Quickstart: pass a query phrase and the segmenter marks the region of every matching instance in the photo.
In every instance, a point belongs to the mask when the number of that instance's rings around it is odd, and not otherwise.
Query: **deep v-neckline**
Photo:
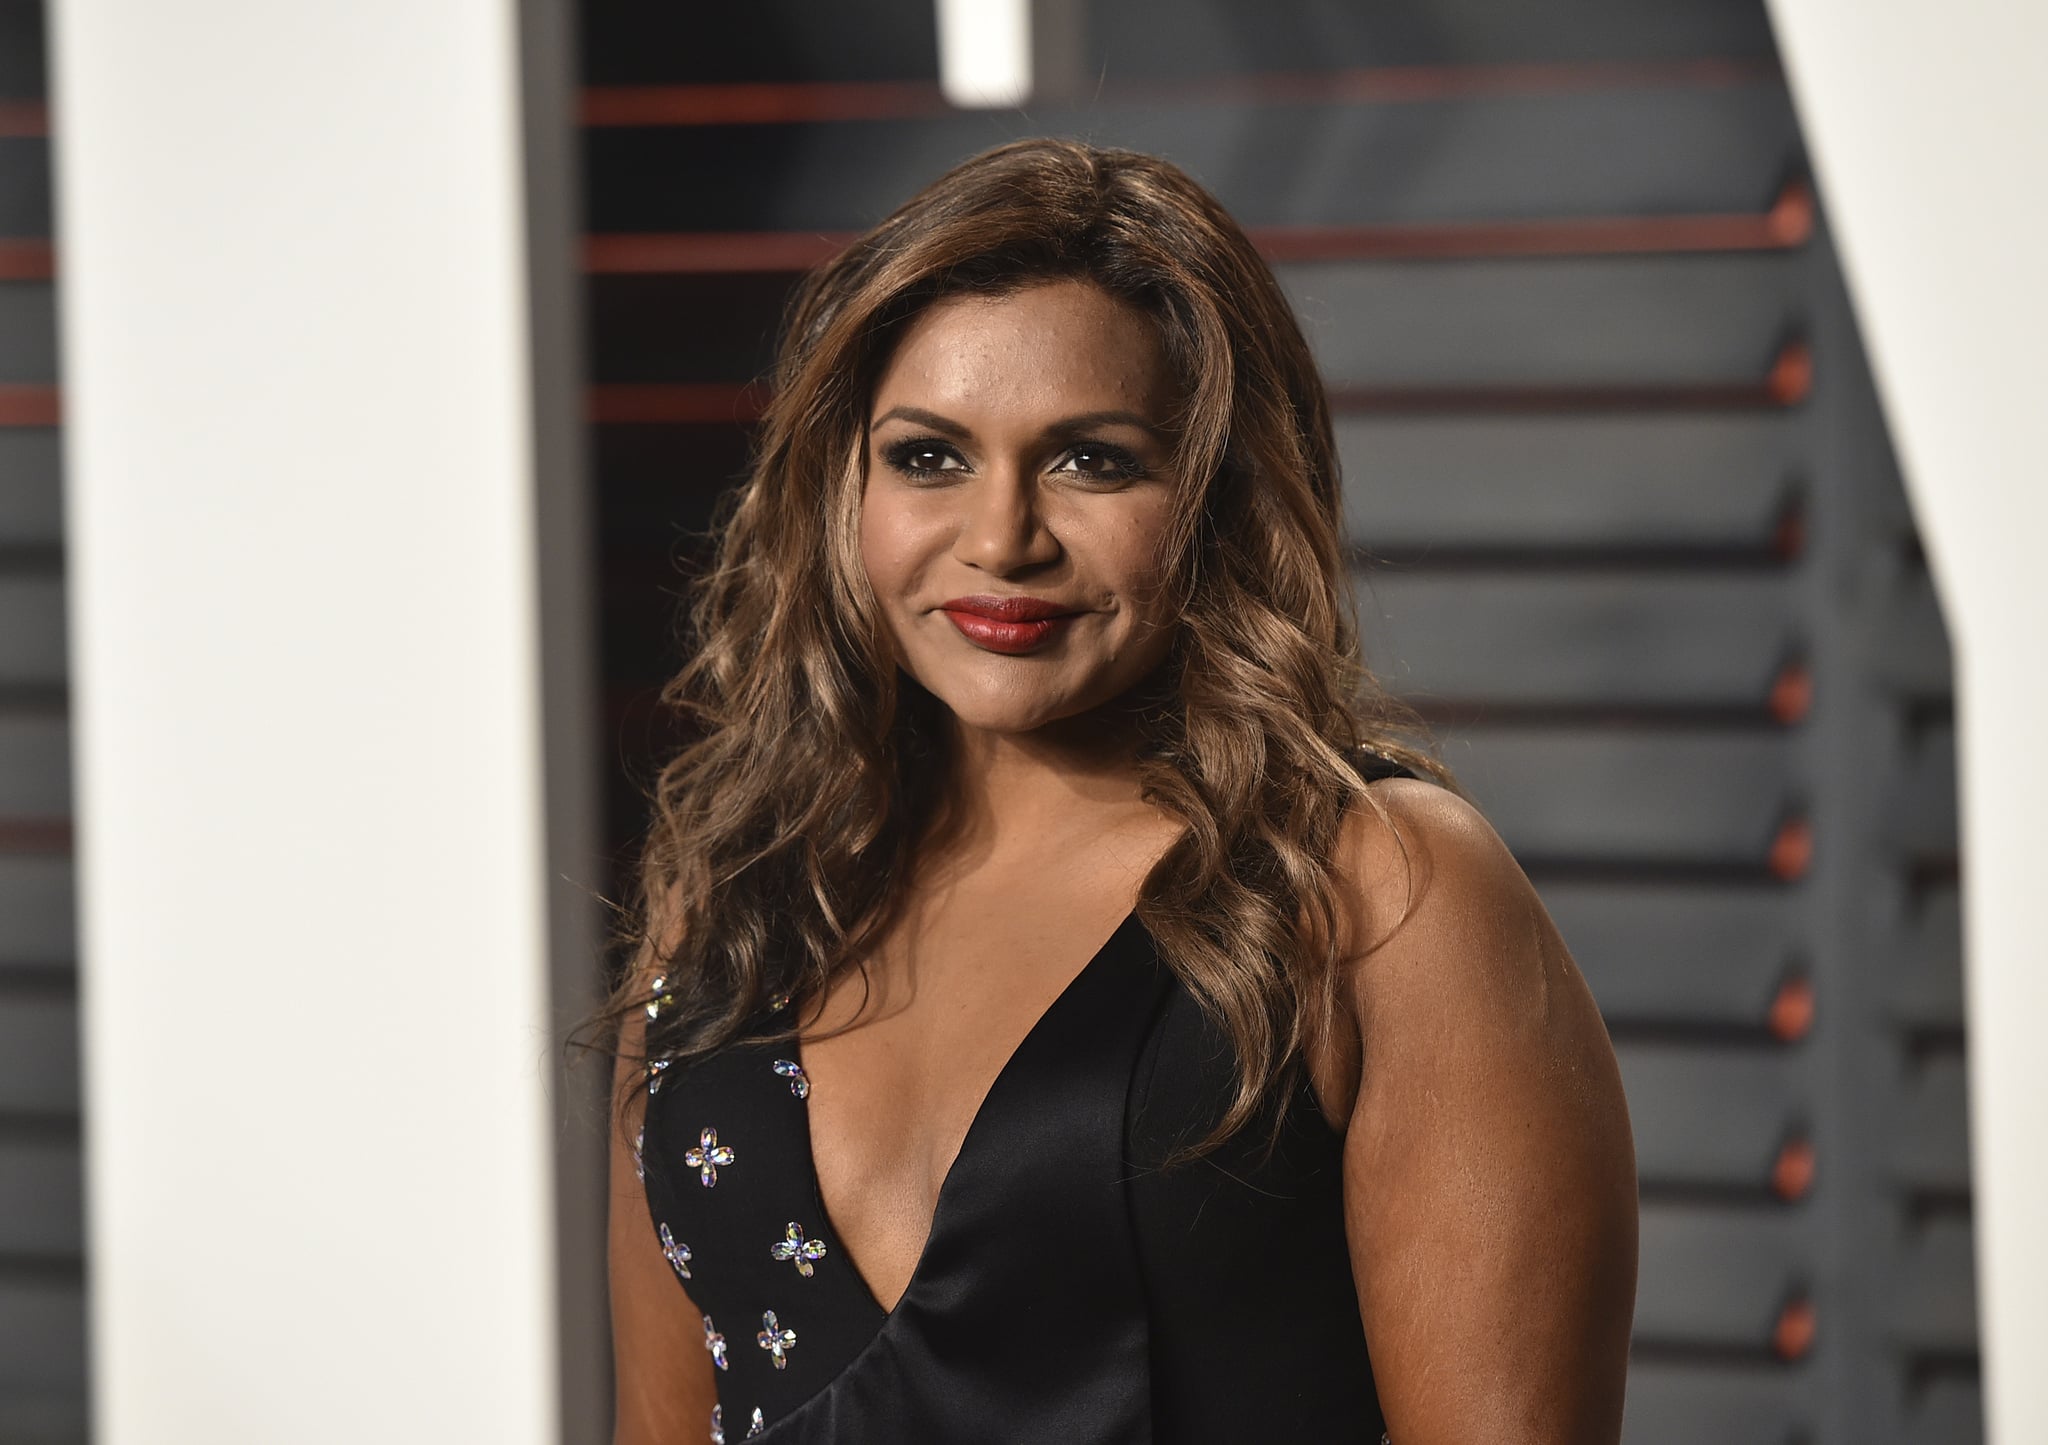
[[[986,1133],[985,1124],[1022,1058],[1032,1051],[1033,1045],[1107,959],[1121,951],[1119,947],[1131,930],[1142,927],[1134,905],[1019,1039],[996,1072],[973,1112],[954,1157],[941,1179],[919,1255],[893,1305],[885,1307],[841,1236],[832,1210],[823,1197],[808,1105],[803,1112],[803,1159],[814,1209],[850,1267],[848,1272],[870,1307],[885,1323],[896,1316],[916,1292],[948,1216],[948,1205],[979,1136]],[[801,1036],[793,1041],[798,1067],[803,1068]]]

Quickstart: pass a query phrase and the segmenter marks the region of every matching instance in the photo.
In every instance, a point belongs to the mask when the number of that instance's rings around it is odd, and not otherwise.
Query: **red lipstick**
[[[990,651],[1008,654],[1028,653],[1043,644],[1076,614],[1075,610],[1053,602],[1026,596],[1003,597],[977,595],[952,599],[941,604],[941,609],[966,639]]]

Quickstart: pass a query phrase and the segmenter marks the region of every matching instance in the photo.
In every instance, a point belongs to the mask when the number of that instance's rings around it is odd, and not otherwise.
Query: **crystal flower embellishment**
[[[658,1232],[663,1254],[681,1279],[691,1279],[692,1275],[689,1266],[693,1253],[686,1244],[678,1243],[673,1237],[669,1227],[665,1222],[660,1224]]]
[[[759,1407],[755,1407],[752,1412],[750,1424],[746,1438],[750,1438],[761,1433],[764,1428],[764,1420],[763,1413]]]
[[[797,1222],[788,1222],[785,1237],[771,1246],[771,1257],[780,1262],[793,1261],[799,1274],[807,1279],[814,1274],[813,1263],[827,1253],[827,1245],[820,1239],[806,1239],[802,1227]]]
[[[657,1019],[662,1011],[674,1002],[674,995],[666,990],[666,975],[658,975],[652,981],[649,1000],[645,1006],[646,1017],[650,1020]]]
[[[663,1073],[670,1065],[672,1061],[668,1059],[652,1059],[647,1062],[648,1079],[647,1084],[647,1092],[651,1096],[659,1092]]]
[[[777,1075],[790,1080],[790,1092],[800,1100],[807,1098],[811,1087],[802,1065],[796,1061],[784,1059],[776,1059],[771,1066]]]
[[[716,1128],[707,1126],[701,1131],[699,1145],[691,1148],[684,1155],[684,1164],[700,1171],[700,1181],[703,1187],[714,1187],[717,1181],[717,1171],[719,1167],[731,1165],[736,1157],[732,1147],[718,1144]]]
[[[785,1368],[787,1363],[786,1352],[792,1350],[797,1338],[794,1331],[781,1325],[774,1311],[764,1311],[762,1318],[763,1328],[756,1337],[760,1347],[771,1354],[774,1366],[777,1370]]]
[[[722,1422],[722,1406],[714,1405],[712,1410],[710,1439],[712,1445],[726,1445]]]
[[[717,1331],[710,1316],[706,1313],[703,1317],[706,1350],[710,1352],[716,1367],[721,1370],[727,1369],[727,1343],[722,1333]]]

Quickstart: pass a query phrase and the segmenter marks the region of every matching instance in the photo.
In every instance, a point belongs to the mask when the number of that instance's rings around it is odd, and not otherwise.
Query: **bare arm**
[[[622,1128],[613,1127],[610,1143],[608,1235],[608,1270],[615,1363],[616,1413],[614,1445],[671,1445],[708,1439],[712,1409],[717,1399],[710,1355],[704,1348],[700,1315],[661,1250],[634,1162],[632,1141],[640,1126],[645,1100],[644,1091],[631,1087],[642,1034],[637,1019],[627,1028],[614,1078],[614,1099],[631,1092]]]
[[[1637,1202],[1632,1140],[1615,1057],[1591,996],[1527,879],[1490,828],[1468,804],[1423,783],[1396,781],[1375,785],[1393,826],[1362,809],[1351,819],[1342,861],[1377,933],[1348,966],[1347,991],[1363,1059],[1345,1144],[1345,1200],[1351,1260],[1382,1405],[1394,1445],[1610,1445],[1619,1439],[1636,1270]]]

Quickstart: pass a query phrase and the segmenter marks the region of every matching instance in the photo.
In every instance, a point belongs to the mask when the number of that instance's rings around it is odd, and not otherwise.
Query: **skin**
[[[861,557],[903,668],[951,711],[956,772],[898,912],[859,976],[843,977],[805,1022],[802,1048],[820,1189],[840,1245],[879,1303],[892,1308],[914,1273],[945,1176],[988,1088],[1019,1041],[1118,924],[1181,825],[1141,800],[1117,703],[1167,652],[1174,622],[1157,600],[1171,499],[1166,425],[1175,395],[1151,325],[1086,282],[937,304],[906,334],[872,401]],[[1636,1260],[1636,1190],[1630,1134],[1613,1052],[1591,997],[1527,879],[1481,816],[1450,794],[1418,781],[1387,780],[1347,818],[1335,862],[1344,886],[1343,1008],[1335,1036],[1307,1060],[1324,1114],[1344,1133],[1345,1203],[1351,1264],[1388,1428],[1398,1445],[1463,1445],[1474,1440],[1580,1445],[1618,1439]],[[630,1155],[614,1141],[611,1270],[619,1377],[619,1445],[700,1439],[716,1393],[697,1318],[654,1242]],[[1044,648],[1021,657],[992,652],[960,635],[938,604],[972,594],[1033,595],[1084,609]]]

